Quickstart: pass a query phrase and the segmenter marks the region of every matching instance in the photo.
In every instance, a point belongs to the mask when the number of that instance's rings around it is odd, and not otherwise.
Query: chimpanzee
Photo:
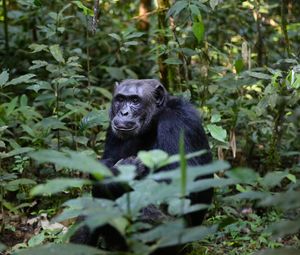
[[[168,153],[169,155],[178,154],[180,133],[184,131],[184,137],[185,151],[188,153],[203,150],[208,151],[201,156],[193,158],[188,161],[188,165],[200,165],[209,163],[212,159],[209,146],[206,135],[201,123],[201,120],[197,111],[190,103],[179,97],[170,96],[163,85],[158,80],[152,79],[128,79],[116,85],[113,99],[110,111],[110,126],[107,132],[105,147],[102,163],[109,167],[114,175],[119,174],[115,164],[133,164],[137,166],[136,180],[146,176],[148,172],[147,170],[136,157],[138,152],[142,150],[160,149]],[[103,236],[108,247],[111,245],[115,249],[124,251],[128,248],[126,242],[121,237],[117,230],[109,225],[105,225],[96,229],[92,234],[86,229],[81,231],[71,238],[71,242],[79,243],[83,243],[96,246],[99,235]],[[99,183],[93,187],[92,195],[97,198],[113,199],[114,200],[129,191],[128,186],[118,183],[103,184]],[[213,196],[212,189],[191,194],[190,197],[192,204],[210,204]],[[205,212],[203,210],[187,214],[186,221],[188,226],[196,226],[202,223]],[[157,171],[164,171],[169,170],[177,166],[173,164]],[[161,254],[174,254],[171,249],[159,253]]]

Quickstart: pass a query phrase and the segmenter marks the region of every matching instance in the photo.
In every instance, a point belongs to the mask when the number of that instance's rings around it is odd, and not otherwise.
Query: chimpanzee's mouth
[[[118,130],[116,131],[127,132],[132,131],[136,129],[137,127],[138,126],[129,127],[131,128],[122,127],[118,127],[114,125],[113,124],[113,129]]]

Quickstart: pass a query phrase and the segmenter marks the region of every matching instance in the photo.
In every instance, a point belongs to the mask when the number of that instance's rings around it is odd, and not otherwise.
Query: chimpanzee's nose
[[[126,110],[121,110],[120,112],[122,116],[126,116],[130,113]]]

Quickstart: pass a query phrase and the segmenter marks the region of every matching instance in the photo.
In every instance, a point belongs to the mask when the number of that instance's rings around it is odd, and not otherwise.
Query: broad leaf
[[[65,60],[64,60],[62,52],[58,44],[54,44],[56,45],[51,45],[49,48],[52,55],[55,59],[57,61],[60,63],[65,63]]]
[[[11,82],[6,83],[6,86],[11,85],[16,85],[18,84],[31,82],[31,79],[37,75],[33,74],[25,74],[27,75],[23,75],[10,81]]]
[[[196,38],[199,44],[203,39],[204,37],[204,24],[202,20],[201,18],[201,20],[197,22],[193,22],[192,30],[194,35]]]
[[[41,163],[47,163],[45,162],[57,164],[58,166],[70,169],[74,169],[93,174],[96,178],[101,179],[105,176],[111,176],[110,170],[99,162],[87,155],[81,152],[77,152],[71,151],[60,152],[52,150],[42,150],[30,153],[30,156],[37,161]]]
[[[273,79],[272,78],[272,76],[264,73],[257,72],[251,71],[247,71],[246,73],[250,76],[258,79],[269,80]]]
[[[218,4],[223,2],[223,0],[210,0],[210,5],[213,10],[215,9],[215,8]]]
[[[208,124],[207,127],[209,131],[213,138],[222,142],[226,142],[225,140],[227,136],[227,131],[221,127],[214,124]]]
[[[4,70],[6,71],[3,71],[0,75],[0,87],[1,87],[7,82],[9,78],[9,74],[8,71]]]
[[[89,246],[80,245],[76,244],[55,244],[51,243],[53,244],[49,244],[38,247],[36,247],[15,252],[13,255],[65,255],[84,255],[82,254],[91,255],[102,255],[107,254],[107,253],[95,248],[93,248]]]
[[[45,194],[48,195],[53,194],[64,191],[65,190],[69,188],[80,188],[84,185],[92,183],[88,180],[71,178],[63,178],[57,179],[59,178],[51,180],[50,180],[45,183],[47,184],[42,184],[38,185],[31,190],[31,195],[35,196],[36,195],[41,195]]]
[[[34,149],[30,147],[20,147],[22,148],[18,148],[11,151],[7,153],[0,153],[0,158],[6,158],[21,154],[27,153],[33,151]]]

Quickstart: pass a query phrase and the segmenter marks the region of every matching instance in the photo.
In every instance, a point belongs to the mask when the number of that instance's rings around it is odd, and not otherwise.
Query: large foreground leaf
[[[74,169],[89,173],[96,177],[97,179],[101,179],[105,176],[111,176],[111,173],[109,169],[91,157],[81,152],[68,151],[62,152],[51,150],[41,150],[39,151],[30,153],[30,156],[37,161],[41,163],[50,163],[57,164],[58,166],[70,169]]]
[[[13,255],[100,255],[109,254],[105,252],[88,246],[73,244],[49,244],[42,246],[28,249],[13,253],[15,254]]]
[[[34,187],[31,191],[31,195],[32,195],[53,194],[64,191],[64,190],[75,187],[79,188],[86,184],[92,183],[88,180],[79,179],[71,178],[61,178],[59,179],[50,180],[45,184],[41,184]]]

